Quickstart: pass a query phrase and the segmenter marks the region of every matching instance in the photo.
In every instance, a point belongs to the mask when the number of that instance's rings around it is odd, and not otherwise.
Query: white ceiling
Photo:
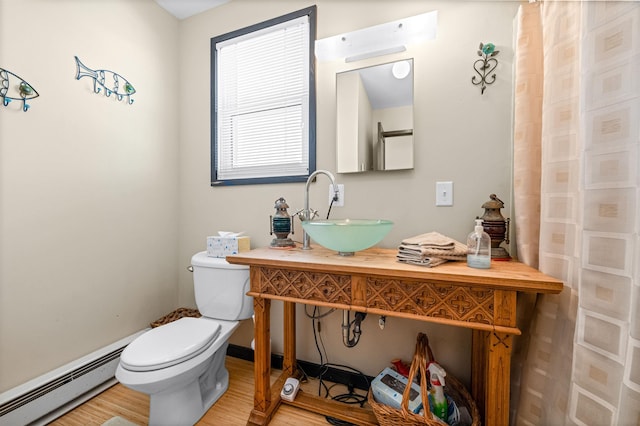
[[[160,6],[179,19],[183,19],[226,3],[231,0],[155,0]]]
[[[394,63],[390,63],[363,68],[349,72],[358,72],[360,76],[370,102],[373,109],[393,108],[411,105],[413,105],[413,60],[410,61],[411,69],[409,75],[401,79],[395,78],[392,71]]]

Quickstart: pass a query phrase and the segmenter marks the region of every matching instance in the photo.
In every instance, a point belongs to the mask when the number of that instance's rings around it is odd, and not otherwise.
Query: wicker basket
[[[378,421],[381,426],[410,426],[417,425],[441,426],[446,424],[431,413],[429,409],[427,386],[427,363],[434,360],[427,336],[420,332],[417,339],[415,352],[412,361],[408,379],[408,383],[412,382],[419,371],[420,375],[420,386],[423,405],[423,415],[416,414],[408,410],[408,403],[411,386],[406,386],[402,398],[401,409],[396,409],[387,405],[376,402],[370,388],[368,396],[368,401]],[[456,403],[459,407],[463,406],[467,408],[472,418],[472,426],[480,426],[480,417],[478,409],[472,397],[461,383],[451,375],[447,373],[445,391]]]
[[[196,317],[196,318],[201,316],[200,312],[196,309],[184,308],[178,308],[172,312],[150,323],[150,326],[153,328],[164,325],[184,317]]]

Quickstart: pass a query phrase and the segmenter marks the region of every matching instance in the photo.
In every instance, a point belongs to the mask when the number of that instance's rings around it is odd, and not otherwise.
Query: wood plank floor
[[[54,426],[98,426],[115,416],[119,416],[139,425],[146,425],[148,421],[149,399],[147,395],[131,390],[120,384],[116,384],[91,400],[80,406],[51,423]],[[227,391],[196,425],[200,426],[224,426],[245,425],[253,405],[253,363],[227,356],[226,364],[230,374],[230,385]],[[324,416],[282,404],[276,413],[270,424],[274,426],[296,426],[300,425],[319,426],[326,426],[328,423]],[[301,387],[311,393],[317,394],[317,381],[311,381]],[[281,370],[272,370],[272,381],[281,374]],[[334,393],[346,392],[346,388],[339,385]]]

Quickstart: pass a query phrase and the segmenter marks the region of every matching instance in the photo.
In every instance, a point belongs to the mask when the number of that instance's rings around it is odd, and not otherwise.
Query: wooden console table
[[[296,375],[295,304],[300,303],[433,322],[472,329],[472,394],[478,404],[485,426],[500,426],[509,424],[510,361],[513,335],[521,334],[516,325],[516,297],[518,292],[541,293],[560,293],[563,283],[517,261],[493,262],[490,270],[468,268],[465,262],[448,262],[432,269],[396,262],[396,250],[372,248],[358,253],[351,257],[344,257],[318,246],[310,250],[293,249],[289,250],[258,249],[226,257],[229,263],[250,265],[251,294],[254,298],[255,320],[255,383],[254,406],[247,425],[267,425],[281,402],[361,425],[377,425],[372,410],[355,407],[301,392],[293,402],[281,401],[279,394],[286,378]],[[270,380],[270,300],[284,301],[284,350],[283,373],[271,387]]]

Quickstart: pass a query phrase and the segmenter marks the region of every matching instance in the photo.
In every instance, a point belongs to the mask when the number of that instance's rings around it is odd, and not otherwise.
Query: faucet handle
[[[304,209],[300,209],[293,214],[293,216],[299,216],[299,217],[301,221],[313,220],[314,218],[318,216],[318,211],[311,209],[310,208],[308,212]]]

